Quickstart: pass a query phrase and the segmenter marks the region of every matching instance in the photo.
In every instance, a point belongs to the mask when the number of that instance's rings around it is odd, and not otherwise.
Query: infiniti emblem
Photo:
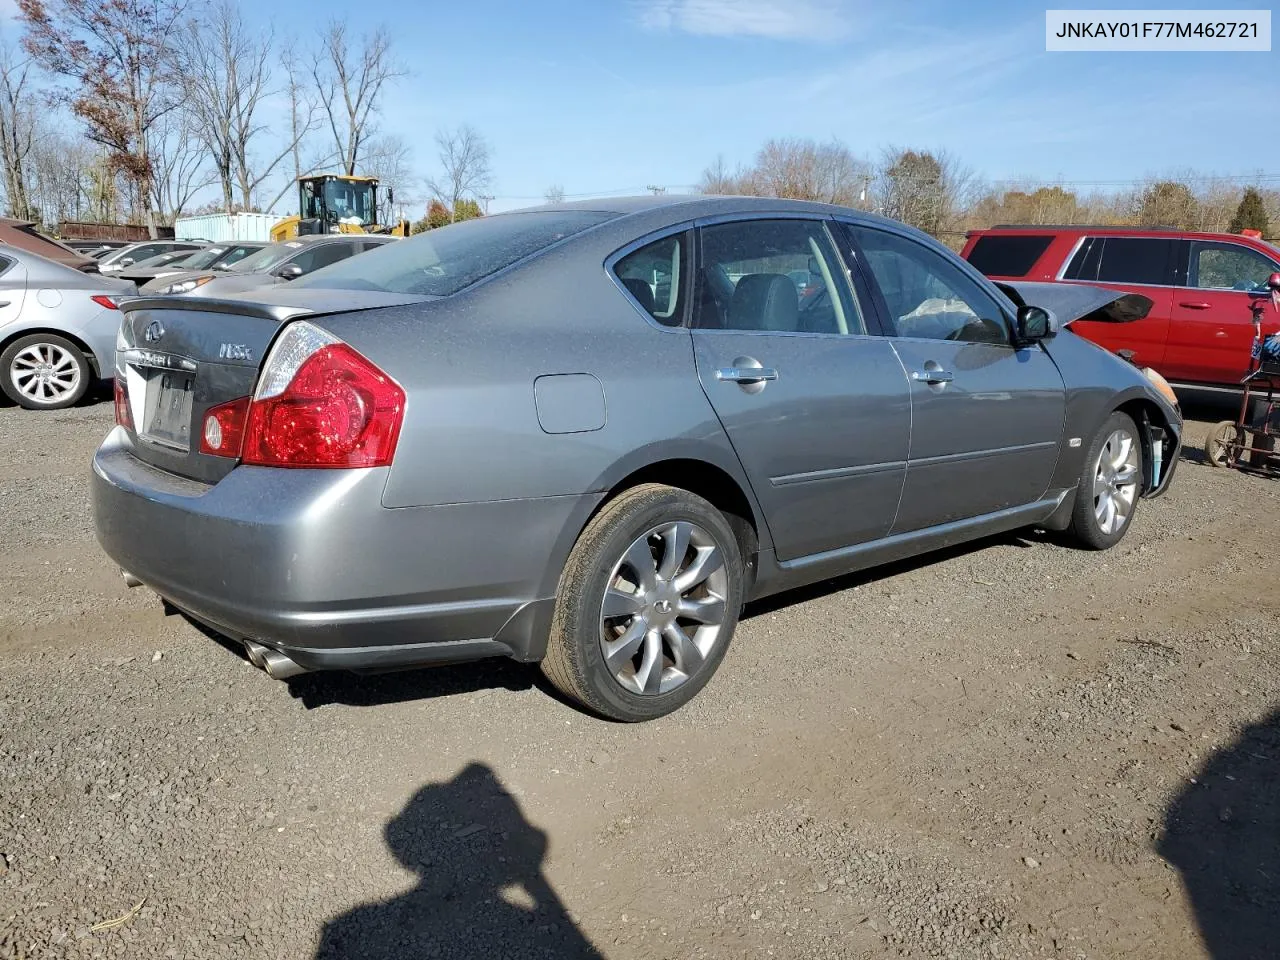
[[[670,613],[672,608],[670,601],[663,599],[665,600],[660,600],[655,603],[655,611],[660,614],[664,615]]]
[[[145,341],[151,343],[159,341],[164,336],[164,328],[158,320],[154,320],[149,323],[145,329],[144,336]]]

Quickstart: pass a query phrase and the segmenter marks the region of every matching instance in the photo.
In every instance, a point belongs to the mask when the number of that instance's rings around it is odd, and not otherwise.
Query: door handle
[[[752,384],[777,380],[779,376],[777,369],[761,367],[727,367],[718,369],[715,375],[718,381],[742,384]]]
[[[954,381],[954,376],[952,372],[939,369],[928,369],[921,371],[913,371],[911,376],[914,381],[930,384],[946,383]]]
[[[1183,301],[1178,303],[1180,307],[1195,310],[1206,310],[1211,309],[1211,303],[1200,301]]]

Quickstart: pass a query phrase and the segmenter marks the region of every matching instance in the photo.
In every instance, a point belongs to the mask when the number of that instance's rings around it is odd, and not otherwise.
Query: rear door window
[[[1053,236],[1043,235],[984,235],[977,239],[967,258],[972,265],[985,275],[1014,278],[1025,277],[1050,245]]]
[[[1172,283],[1172,274],[1177,243],[1175,238],[1153,237],[1107,237],[1088,237],[1073,258],[1065,274],[1066,279],[1088,280],[1113,283],[1128,283],[1144,285],[1168,285]]]
[[[683,317],[685,280],[688,268],[688,233],[681,233],[654,241],[620,258],[614,266],[614,272],[633,299],[659,323],[669,326],[678,326]]]
[[[1243,291],[1258,291],[1266,289],[1266,283],[1271,274],[1280,270],[1280,266],[1258,252],[1238,244],[1207,241],[1192,241],[1188,285],[1195,288]]]

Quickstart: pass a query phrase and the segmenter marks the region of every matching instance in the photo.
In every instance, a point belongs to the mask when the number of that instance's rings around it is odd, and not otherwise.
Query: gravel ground
[[[374,678],[324,674],[278,684],[141,590],[126,590],[91,537],[86,462],[111,420],[109,403],[45,415],[0,408],[0,891],[0,958],[832,957],[1274,957],[1280,937],[1280,808],[1275,779],[1280,748],[1280,626],[1271,559],[1280,536],[1280,483],[1186,461],[1169,496],[1144,506],[1126,542],[1106,555],[1072,551],[1029,532],[791,594],[751,609],[717,678],[695,702],[672,718],[636,727],[590,719],[555,699],[528,667],[491,663]],[[1207,427],[1191,423],[1191,446]]]

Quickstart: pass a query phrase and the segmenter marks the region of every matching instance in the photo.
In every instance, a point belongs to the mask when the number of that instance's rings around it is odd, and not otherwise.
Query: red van
[[[1151,302],[1143,317],[1127,320],[1123,315],[1078,320],[1071,329],[1114,352],[1131,351],[1136,364],[1153,367],[1175,386],[1216,389],[1235,388],[1248,371],[1254,334],[1251,309],[1272,273],[1280,272],[1280,248],[1248,236],[1123,227],[1063,226],[1001,226],[969,232],[962,255],[983,273],[996,280],[1083,282],[1136,294]],[[1267,300],[1263,335],[1280,332],[1280,312]]]

